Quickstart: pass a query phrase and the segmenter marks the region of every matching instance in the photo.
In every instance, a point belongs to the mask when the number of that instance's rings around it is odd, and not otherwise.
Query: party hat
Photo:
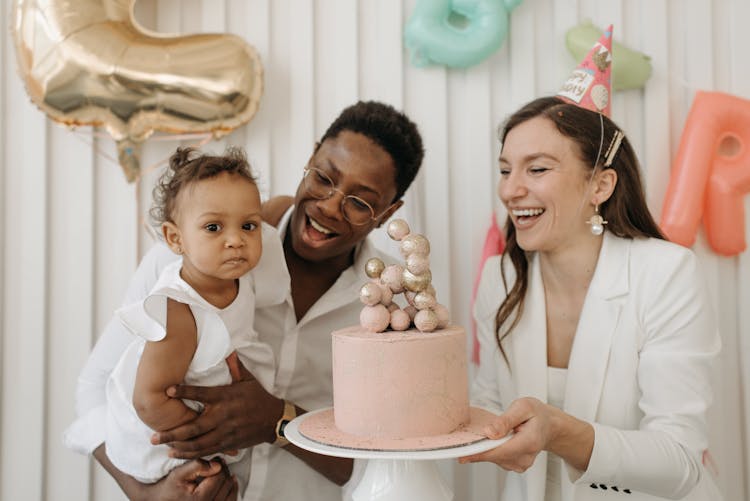
[[[563,85],[557,95],[566,101],[584,108],[610,116],[611,108],[611,102],[610,98],[611,90],[612,34],[613,26],[610,25],[591,49],[583,60]]]

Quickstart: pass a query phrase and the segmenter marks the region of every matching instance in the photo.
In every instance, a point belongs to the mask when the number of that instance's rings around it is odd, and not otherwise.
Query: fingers
[[[254,380],[256,379],[254,375],[244,366],[241,361],[238,363],[239,375],[239,380],[242,381],[247,381]]]
[[[173,429],[154,433],[151,440],[153,445],[166,444],[179,449],[189,451],[203,449],[209,446],[218,444],[217,443],[210,440],[218,440],[216,432],[219,427],[223,427],[224,431],[224,436],[230,436],[232,430],[225,413],[215,407],[209,408],[207,407],[204,411],[191,421]],[[192,449],[182,445],[174,445],[184,443],[190,441],[195,443]]]
[[[219,461],[211,461],[212,464],[218,465],[218,470],[222,474],[216,474],[212,476],[204,478],[196,487],[193,493],[193,499],[208,500],[223,500],[231,499],[230,494],[232,490],[233,479],[229,477]]]
[[[219,400],[227,387],[223,386],[208,387],[185,385],[176,385],[168,388],[166,392],[169,397],[176,398],[189,399],[204,403],[211,403]]]
[[[212,431],[192,439],[185,441],[171,441],[166,444],[170,447],[169,456],[182,459],[194,459],[215,454],[222,453],[227,450],[232,450],[237,448],[229,444],[233,443],[231,437],[227,441],[227,435],[217,430]]]
[[[491,439],[499,439],[514,431],[513,435],[505,442],[496,448],[485,452],[459,458],[461,464],[483,461],[492,462],[507,470],[518,472],[523,472],[531,466],[539,452],[544,449],[545,443],[543,427],[540,423],[539,415],[544,416],[544,404],[534,398],[523,398],[514,401],[504,413],[494,419],[484,430],[486,436]]]
[[[482,453],[478,453],[473,455],[461,457],[458,458],[458,462],[461,464],[473,463],[475,462],[490,461],[489,456],[490,450]]]
[[[499,439],[507,435],[513,428],[509,421],[508,417],[504,414],[494,419],[491,423],[484,428],[483,432],[488,439],[495,440]]]
[[[228,467],[224,461],[220,459],[211,460],[212,463],[218,464],[220,473],[202,482],[199,486],[204,491],[195,490],[201,499],[209,499],[217,501],[236,501],[238,498],[239,488],[237,480],[235,476],[231,474]],[[207,484],[204,487],[203,483]]]
[[[227,386],[212,388],[181,386],[175,387],[171,393],[176,396],[192,398],[198,397],[202,398],[214,390],[218,390],[218,396],[209,398],[202,413],[190,422],[170,430],[154,433],[151,440],[154,445],[165,444],[174,449],[173,457],[191,459],[224,451],[248,447],[268,440],[269,432],[273,435],[273,427],[278,418],[268,402],[279,402],[276,398],[270,395],[256,380],[238,382]]]
[[[229,501],[237,501],[239,498],[239,487],[237,478],[234,476],[232,476],[231,481],[231,487],[229,492],[226,498]]]
[[[462,457],[458,460],[460,464],[479,462],[485,461],[489,462],[493,462],[502,466],[506,463],[507,459],[514,457],[514,451],[509,448],[508,446],[513,439],[512,437],[509,441],[493,449],[484,452]]]
[[[190,461],[174,469],[169,475],[173,475],[185,483],[199,481],[205,478],[214,476],[221,472],[221,464],[215,461],[210,462],[201,460],[194,461]]]
[[[239,365],[243,365],[239,361],[238,356],[236,351],[233,351],[225,360],[228,367],[229,372],[231,376],[231,381],[235,382],[239,381],[241,377]]]
[[[225,360],[227,365],[233,382],[256,380],[255,378],[239,359],[236,351],[233,351]]]
[[[239,488],[237,480],[235,476],[230,476],[232,477],[226,479],[221,485],[214,496],[213,499],[217,501],[236,501],[238,497]]]
[[[534,416],[534,402],[529,399],[525,398],[514,401],[504,413],[494,419],[483,431],[487,437],[494,440],[502,438],[527,421]]]
[[[187,441],[192,440],[205,434],[215,427],[213,423],[208,423],[204,415],[199,415],[197,418],[190,422],[170,430],[154,433],[151,438],[151,443],[155,445],[166,444],[184,443]],[[178,447],[181,449],[184,447]]]
[[[480,462],[491,462],[496,464],[506,470],[522,473],[528,469],[533,463],[537,455],[537,452],[530,453],[526,450],[515,448],[508,448],[507,446],[513,440],[511,439],[503,445],[485,452],[459,458],[458,462],[462,464]]]
[[[541,450],[539,444],[538,435],[534,433],[524,433],[523,428],[509,440],[499,448],[494,457],[495,460],[499,460],[506,463],[511,462],[519,458],[521,463],[525,463],[525,457],[530,455],[535,457]]]

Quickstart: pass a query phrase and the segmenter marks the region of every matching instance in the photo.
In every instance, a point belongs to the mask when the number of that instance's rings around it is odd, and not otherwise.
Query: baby
[[[167,445],[152,445],[150,439],[154,431],[166,431],[189,422],[200,412],[199,403],[168,398],[166,388],[182,383],[206,386],[229,384],[237,373],[237,352],[254,374],[273,374],[273,357],[270,347],[260,342],[253,328],[255,295],[252,275],[247,273],[258,263],[262,250],[260,193],[242,150],[231,149],[223,156],[196,155],[192,149],[178,149],[154,191],[155,204],[150,215],[160,224],[165,243],[181,258],[164,269],[156,285],[145,300],[122,308],[116,312],[117,318],[137,337],[124,353],[107,382],[107,420],[106,453],[114,465],[142,482],[155,482],[186,461],[169,457]],[[235,451],[222,457],[228,463],[237,461],[243,456]]]

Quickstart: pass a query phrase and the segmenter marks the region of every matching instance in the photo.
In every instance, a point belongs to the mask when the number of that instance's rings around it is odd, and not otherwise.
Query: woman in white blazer
[[[609,118],[551,97],[534,100],[510,117],[502,133],[499,197],[508,210],[507,245],[504,255],[488,260],[483,271],[475,307],[481,349],[480,365],[473,389],[473,403],[499,412],[496,421],[485,431],[493,439],[515,432],[509,441],[488,452],[464,458],[460,462],[491,461],[509,471],[502,499],[508,501],[656,500],[661,499],[717,500],[721,497],[701,462],[707,446],[705,414],[711,400],[710,367],[721,346],[697,260],[691,251],[665,241],[646,206],[636,157],[627,139]]]

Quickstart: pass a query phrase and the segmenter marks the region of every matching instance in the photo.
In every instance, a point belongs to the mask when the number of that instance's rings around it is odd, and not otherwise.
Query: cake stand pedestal
[[[364,450],[328,445],[309,439],[300,433],[299,426],[308,417],[326,409],[298,416],[285,427],[284,434],[290,442],[299,447],[315,453],[337,457],[368,460],[364,474],[352,495],[354,501],[411,501],[416,500],[453,501],[453,493],[442,477],[435,461],[441,459],[451,459],[487,451],[505,442],[507,438],[496,440],[484,440],[466,445],[433,450],[411,451],[385,450]]]

